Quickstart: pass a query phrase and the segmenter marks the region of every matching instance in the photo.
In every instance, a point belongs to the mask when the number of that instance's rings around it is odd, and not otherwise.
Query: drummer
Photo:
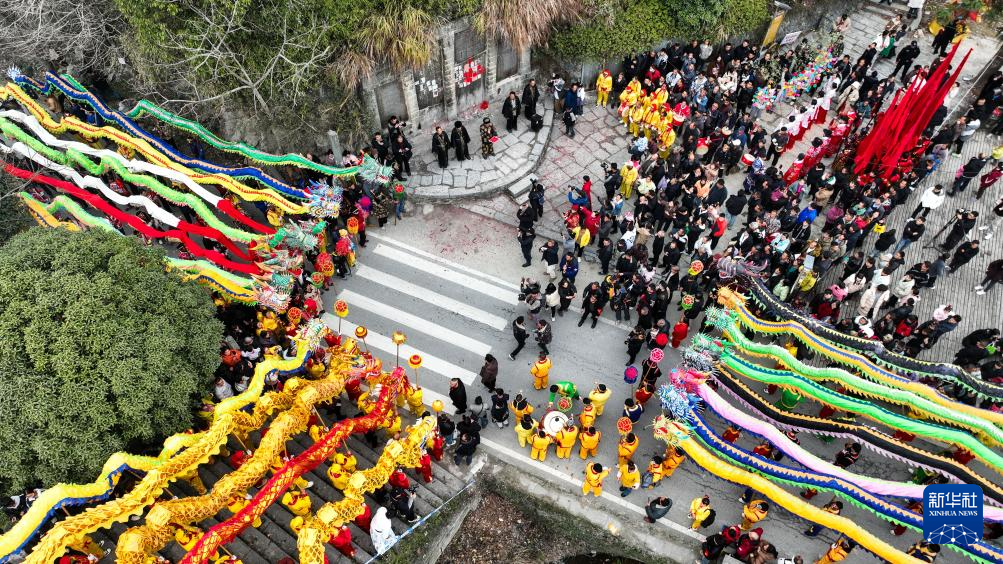
[[[549,402],[549,406],[553,404],[558,395],[562,397],[567,397],[573,400],[576,400],[580,398],[577,387],[573,382],[567,381],[561,381],[550,386]]]

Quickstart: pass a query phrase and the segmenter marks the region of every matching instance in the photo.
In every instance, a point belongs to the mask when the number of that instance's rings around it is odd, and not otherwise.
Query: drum
[[[570,419],[568,415],[562,412],[556,410],[552,410],[543,417],[542,423],[542,427],[547,434],[554,437],[560,430],[564,428],[567,423]]]

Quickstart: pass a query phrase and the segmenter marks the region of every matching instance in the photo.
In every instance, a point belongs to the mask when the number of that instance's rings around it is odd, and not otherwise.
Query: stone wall
[[[468,18],[450,22],[440,27],[437,42],[428,65],[419,71],[392,72],[388,69],[382,69],[363,84],[363,91],[374,131],[384,126],[391,115],[395,115],[408,122],[410,134],[458,116],[467,116],[480,111],[481,104],[486,100],[490,104],[500,103],[506,92],[514,90],[520,93],[524,83],[532,73],[529,51],[518,53],[506,43],[485,37],[476,30]]]

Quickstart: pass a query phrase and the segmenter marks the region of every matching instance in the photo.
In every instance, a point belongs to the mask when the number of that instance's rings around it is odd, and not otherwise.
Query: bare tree
[[[112,74],[121,55],[117,40],[122,22],[121,14],[109,0],[4,0],[0,5],[0,58],[5,66],[16,65],[21,66],[40,65],[52,70],[71,70],[77,73],[98,71],[106,75]]]
[[[152,57],[148,54],[136,58],[143,75],[151,79],[149,93],[180,112],[197,114],[204,118],[217,117],[226,103],[238,98],[250,102],[256,112],[271,113],[276,104],[294,106],[314,91],[316,79],[327,64],[333,51],[326,41],[330,24],[325,17],[298,0],[268,1],[257,4],[252,10],[268,10],[279,15],[274,21],[249,12],[243,2],[200,2],[196,0],[175,0],[179,13],[186,13],[185,26],[176,29],[168,28],[163,43],[164,56]]]

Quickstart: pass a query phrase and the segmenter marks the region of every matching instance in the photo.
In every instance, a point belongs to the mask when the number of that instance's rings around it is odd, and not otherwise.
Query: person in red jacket
[[[432,475],[431,458],[428,452],[424,452],[420,459],[420,463],[418,470],[425,482],[428,483],[432,482]]]
[[[726,232],[728,225],[727,221],[723,213],[715,219],[711,234],[710,242],[712,251],[716,248],[720,239]]]
[[[352,537],[350,529],[347,526],[343,525],[337,535],[332,535],[329,540],[329,543],[345,556],[351,559],[355,557],[355,550],[352,544]]]
[[[402,489],[408,489],[410,486],[410,482],[408,478],[404,472],[398,467],[391,475],[388,480],[388,483],[393,486]]]
[[[369,533],[370,527],[370,523],[373,515],[371,510],[368,504],[363,504],[364,506],[363,512],[352,521],[362,530],[367,533]]]
[[[436,431],[431,443],[429,451],[433,459],[440,462],[443,458],[443,454],[445,439]]]
[[[675,324],[672,330],[672,337],[671,346],[674,348],[678,348],[682,342],[688,335],[689,326],[684,316],[677,324]]]

